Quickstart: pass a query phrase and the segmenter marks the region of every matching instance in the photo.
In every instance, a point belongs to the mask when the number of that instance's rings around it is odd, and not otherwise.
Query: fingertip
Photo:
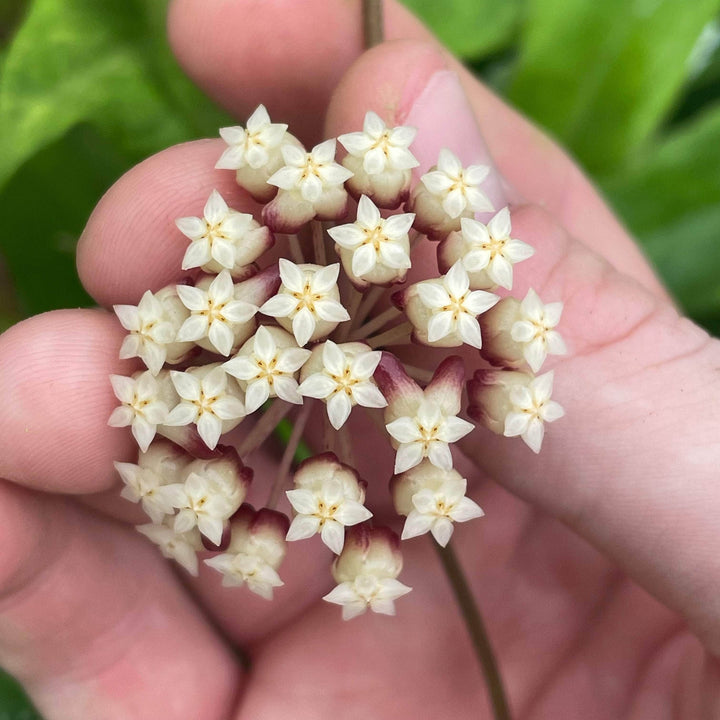
[[[39,315],[14,326],[0,337],[0,395],[4,399],[0,411],[0,476],[24,486],[46,491],[69,493],[97,492],[116,484],[112,460],[131,459],[137,451],[128,432],[107,427],[107,419],[117,403],[110,387],[108,375],[115,372],[129,374],[135,367],[131,362],[117,360],[117,354],[124,331],[111,315],[97,310],[59,310]]]

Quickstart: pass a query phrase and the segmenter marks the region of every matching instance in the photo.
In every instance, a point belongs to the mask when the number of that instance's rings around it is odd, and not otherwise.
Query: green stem
[[[450,583],[484,675],[489,692],[495,720],[511,720],[511,715],[497,663],[479,610],[456,555],[450,544],[443,548],[435,543],[434,544]]]
[[[364,44],[365,48],[370,48],[383,42],[384,36],[382,0],[362,0]]]

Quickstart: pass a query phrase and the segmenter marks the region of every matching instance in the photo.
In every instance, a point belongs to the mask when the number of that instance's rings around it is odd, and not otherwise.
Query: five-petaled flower
[[[363,343],[354,342],[338,345],[328,339],[321,345],[315,347],[311,358],[302,369],[299,391],[301,395],[325,400],[329,420],[335,429],[340,429],[349,417],[353,406],[358,405],[373,408],[381,408],[386,406],[387,402],[372,378],[382,355],[380,351],[372,351]]]
[[[222,433],[228,431],[237,425],[246,414],[244,405],[241,399],[241,392],[234,379],[229,380],[224,370],[218,365],[209,365],[204,367],[192,368],[185,372],[171,371],[171,380],[182,401],[167,415],[164,424],[171,426],[182,426],[195,423],[200,437],[210,450],[215,448]]]
[[[245,391],[245,407],[248,414],[252,413],[271,397],[278,397],[288,402],[302,404],[302,398],[298,390],[297,373],[310,356],[312,351],[298,347],[290,334],[279,328],[260,326],[254,336],[247,341],[236,356],[222,365],[225,371],[236,378]]]
[[[206,290],[199,287],[177,285],[177,292],[184,305],[192,312],[180,328],[176,338],[181,341],[192,341],[200,343],[206,336],[212,349],[225,356],[229,355],[234,345],[244,340],[254,326],[253,319],[258,310],[257,306],[242,300],[236,300],[234,295],[235,289],[231,275],[227,270],[223,270],[209,285]]]
[[[280,275],[282,282],[278,294],[266,301],[260,308],[260,312],[276,318],[279,324],[287,330],[292,331],[299,346],[304,346],[310,341],[326,336],[335,329],[339,323],[350,319],[348,312],[339,301],[340,296],[337,284],[340,265],[336,263],[325,267],[309,264],[297,265],[281,257],[279,263]]]

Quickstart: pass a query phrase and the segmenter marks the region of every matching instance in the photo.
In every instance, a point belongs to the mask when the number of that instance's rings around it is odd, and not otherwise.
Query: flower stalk
[[[478,607],[451,543],[445,547],[433,542],[446,575],[450,583],[462,616],[471,639],[475,653],[481,665],[486,681],[495,720],[511,720],[510,710],[499,669]]]

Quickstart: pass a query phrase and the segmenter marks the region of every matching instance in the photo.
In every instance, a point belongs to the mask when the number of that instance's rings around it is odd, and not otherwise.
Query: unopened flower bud
[[[271,600],[273,596],[273,588],[284,585],[277,572],[286,552],[286,536],[289,525],[288,519],[284,514],[265,508],[255,511],[252,506],[244,504],[233,517],[231,523],[231,540],[226,552],[206,560],[206,564],[215,569],[223,575],[223,586],[236,587],[247,585],[248,589],[266,599]]]
[[[365,525],[358,525],[348,530],[343,552],[335,560],[332,567],[332,574],[338,585],[322,599],[329,602],[341,605],[343,609],[343,619],[348,620],[365,612],[369,606],[373,612],[390,615],[395,615],[394,601],[412,589],[396,580],[402,568],[402,557],[398,536],[387,527],[370,528]]]

